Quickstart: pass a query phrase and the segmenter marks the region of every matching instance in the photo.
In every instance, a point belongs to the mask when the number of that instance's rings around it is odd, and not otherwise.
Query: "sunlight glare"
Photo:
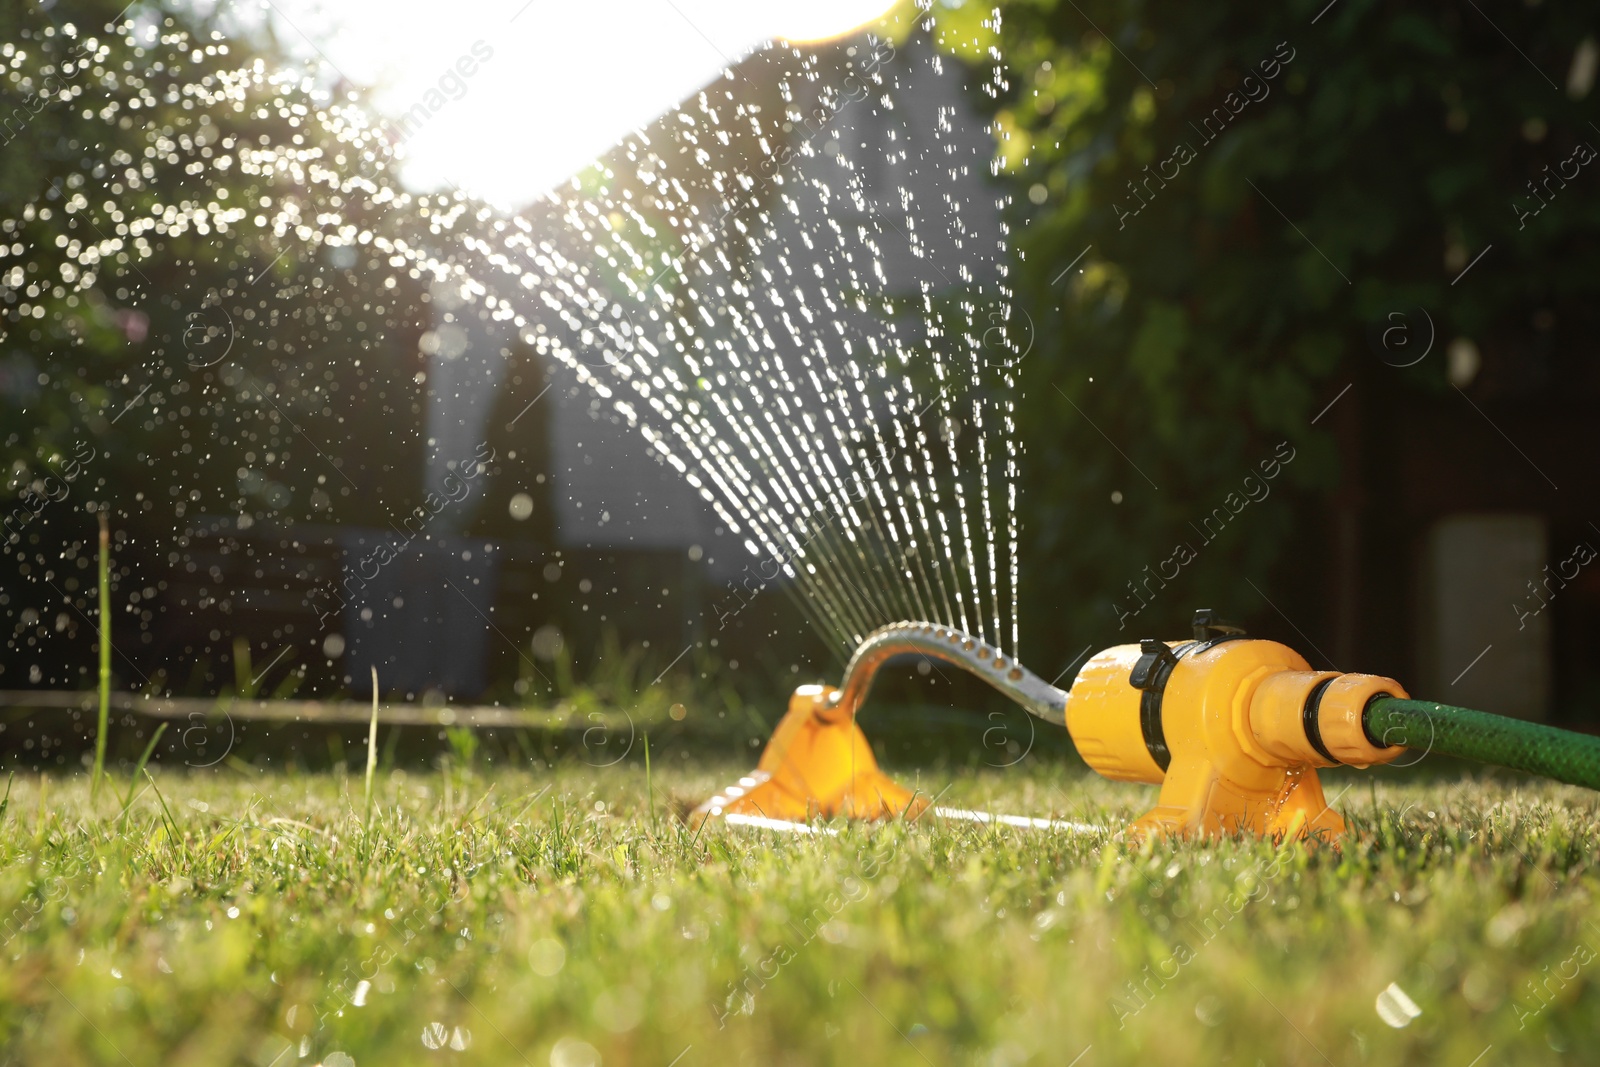
[[[516,208],[570,177],[632,130],[644,125],[713,80],[764,40],[819,41],[859,29],[893,5],[885,0],[791,0],[753,5],[746,0],[598,0],[505,0],[448,6],[417,0],[275,0],[257,16],[275,20],[278,38],[304,58],[321,59],[352,83],[373,87],[373,98],[403,145],[402,178],[416,191],[459,188],[504,208]]]

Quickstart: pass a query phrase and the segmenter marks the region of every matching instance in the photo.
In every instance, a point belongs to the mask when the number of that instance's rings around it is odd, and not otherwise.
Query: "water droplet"
[[[528,956],[529,966],[536,974],[546,977],[551,977],[561,972],[566,960],[566,950],[560,942],[551,938],[544,938],[535,942],[529,950]]]
[[[1391,983],[1377,996],[1375,1004],[1377,1014],[1389,1026],[1397,1029],[1405,1027],[1422,1014],[1422,1010],[1414,1002],[1397,984]]]
[[[551,1050],[549,1061],[551,1067],[601,1067],[601,1058],[597,1049],[583,1040],[573,1037],[564,1037],[555,1042]]]

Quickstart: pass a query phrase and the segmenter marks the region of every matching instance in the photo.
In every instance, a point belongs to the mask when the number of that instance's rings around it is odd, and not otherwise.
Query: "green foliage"
[[[108,508],[120,540],[114,582],[130,591],[163,589],[194,528],[284,528],[354,519],[376,525],[407,512],[421,494],[423,361],[417,351],[428,297],[419,271],[378,250],[371,236],[389,210],[381,152],[353,148],[365,121],[356,95],[299,72],[272,41],[221,34],[216,19],[185,4],[140,4],[108,31],[124,4],[94,0],[64,12],[56,5],[10,5],[0,12],[0,42],[6,42],[0,162],[0,461],[25,506],[7,532],[0,581],[17,593],[10,607],[66,607],[69,641],[90,609],[68,568],[87,540],[85,503]],[[72,682],[69,644],[58,639],[41,655],[47,682]],[[227,596],[196,601],[141,594],[159,611],[229,610]],[[401,212],[387,232],[424,246],[426,225]],[[116,622],[150,633],[153,611],[143,607]],[[223,653],[203,642],[171,653]]]
[[[1590,291],[1600,266],[1600,207],[1587,166],[1523,227],[1518,213],[1536,205],[1527,183],[1600,136],[1589,123],[1590,86],[1567,78],[1594,43],[1591,11],[1573,3],[1489,9],[1442,3],[1416,7],[1343,0],[1317,18],[1326,0],[1282,5],[1021,1],[1004,5],[997,37],[983,5],[933,9],[943,46],[982,63],[994,39],[1010,68],[1010,95],[995,112],[1000,153],[1016,183],[1019,302],[1033,319],[1037,340],[1022,365],[1017,418],[1024,442],[1025,633],[1078,631],[1069,645],[1177,631],[1194,605],[1256,609],[1243,578],[1265,588],[1285,544],[1342,476],[1330,418],[1310,421],[1350,381],[1399,409],[1447,389],[1445,350],[1452,338],[1468,338],[1483,352],[1485,395],[1563,403],[1562,375],[1589,377],[1578,359],[1597,316]],[[1432,357],[1406,370],[1382,365],[1367,336],[1392,310],[1426,307],[1439,332]],[[1211,544],[1194,527],[1285,441],[1297,451],[1262,503],[1254,503]],[[1189,542],[1199,555],[1134,623],[1119,631],[1117,602],[1137,604],[1126,585],[1169,556],[1175,542]],[[1451,281],[1489,244],[1494,250],[1456,286]]]
[[[675,653],[659,655],[637,643],[624,645],[613,627],[602,628],[596,653],[586,670],[577,670],[569,641],[557,641],[542,666],[527,658],[519,658],[521,677],[515,689],[520,703],[531,710],[552,711],[584,726],[579,741],[600,764],[608,764],[634,751],[640,733],[647,730],[690,731],[701,737],[744,741],[768,736],[777,715],[762,716],[760,709],[783,708],[793,683],[772,681],[783,674],[774,662],[756,671],[735,672],[724,658],[700,642],[670,664]]]

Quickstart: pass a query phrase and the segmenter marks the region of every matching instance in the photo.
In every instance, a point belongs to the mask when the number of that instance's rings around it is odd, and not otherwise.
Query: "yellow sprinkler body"
[[[1083,666],[1066,698],[1066,725],[1080,754],[1093,769],[1108,778],[1161,785],[1157,805],[1133,824],[1133,832],[1204,836],[1244,833],[1276,837],[1336,836],[1344,832],[1344,820],[1325,800],[1316,770],[1341,764],[1362,767],[1394,760],[1403,750],[1400,746],[1377,747],[1367,737],[1361,721],[1367,702],[1380,695],[1408,696],[1395,680],[1376,676],[1312,670],[1302,656],[1278,642],[1248,638],[1203,616],[1196,618],[1196,639],[1184,642],[1147,641],[1105,649]]]
[[[1407,697],[1399,683],[1384,677],[1313,670],[1302,656],[1278,642],[1250,638],[1204,611],[1196,612],[1192,641],[1142,641],[1108,648],[1087,661],[1066,693],[1044,682],[998,650],[954,628],[925,623],[898,623],[870,634],[852,659],[841,688],[806,685],[796,691],[755,772],[695,809],[694,824],[728,813],[792,820],[837,816],[876,819],[919,812],[927,803],[882,773],[855,719],[878,667],[894,655],[911,652],[938,657],[973,672],[1038,716],[1067,728],[1086,763],[1107,778],[1160,785],[1158,804],[1128,828],[1130,833],[1206,837],[1245,833],[1278,838],[1337,837],[1346,826],[1324,797],[1316,770],[1341,764],[1362,767],[1390,761],[1404,751],[1400,745],[1377,745],[1369,738],[1362,719],[1368,703],[1381,696]]]

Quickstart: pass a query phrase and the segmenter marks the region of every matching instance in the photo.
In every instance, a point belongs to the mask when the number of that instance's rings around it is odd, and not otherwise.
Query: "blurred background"
[[[1005,355],[1017,373],[1023,662],[1064,685],[1088,652],[1143,637],[1179,637],[1202,605],[1300,650],[1316,666],[1394,675],[1419,696],[1588,729],[1600,723],[1600,593],[1595,334],[1600,247],[1594,84],[1600,57],[1594,8],[1570,3],[1393,5],[1350,0],[1282,5],[1068,2],[825,5],[483,3],[442,15],[436,4],[26,2],[0,10],[0,300],[0,457],[8,472],[0,578],[0,688],[12,695],[94,686],[96,512],[111,515],[116,686],[145,695],[366,698],[374,666],[387,697],[424,702],[545,706],[583,687],[619,706],[649,693],[762,736],[795,683],[836,676],[842,662],[777,585],[746,592],[751,557],[672,466],[541,347],[422,272],[390,273],[353,247],[306,247],[214,221],[294,194],[356,227],[378,225],[384,206],[324,180],[344,149],[291,104],[261,106],[229,72],[294,71],[302,86],[371,116],[411,193],[480,227],[486,265],[509,224],[555,257],[582,255],[552,188],[580,198],[644,141],[672,163],[655,179],[695,187],[709,151],[730,168],[798,174],[869,142],[927,151],[937,129],[987,162],[944,181],[931,170],[866,175],[867,183],[967,205],[964,237],[931,253],[949,264],[971,247],[1006,249],[995,269],[1015,293]],[[804,124],[703,140],[679,116],[710,84],[775,115],[816,60],[884,66],[894,123],[855,112],[814,139]],[[888,680],[891,701],[986,708],[991,697],[924,669]],[[87,285],[75,265],[83,210],[108,246],[141,251]],[[85,36],[124,16],[128,40],[77,60]],[[314,161],[245,166],[251,147],[290,144]],[[883,282],[910,297],[929,291],[913,264]],[[153,246],[117,217],[164,219]],[[236,106],[200,102],[195,86],[235,95]]]

